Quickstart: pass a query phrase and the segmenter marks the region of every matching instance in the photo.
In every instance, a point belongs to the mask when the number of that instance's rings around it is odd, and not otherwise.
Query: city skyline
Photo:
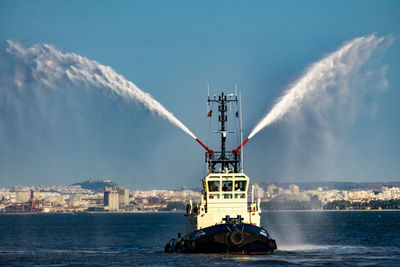
[[[387,186],[392,187],[400,186],[400,181],[371,181],[367,182],[341,181],[324,181],[301,182],[281,182],[275,181],[271,182],[251,183],[253,185],[266,187],[271,185],[275,185],[289,190],[292,185],[298,186],[300,190],[306,191],[309,190],[314,190],[321,188],[328,190],[370,190],[373,188],[378,188]],[[1,189],[20,191],[21,188],[36,188],[41,190],[45,187],[45,191],[52,190],[58,191],[61,187],[64,190],[80,188],[83,190],[91,190],[94,192],[102,191],[106,187],[117,187],[122,186],[116,183],[111,179],[91,179],[66,185],[58,184],[18,184],[0,188]],[[166,188],[154,187],[146,188],[136,187],[133,185],[123,186],[131,191],[177,191],[188,190],[197,192],[201,192],[202,190],[201,186],[195,186],[191,187],[183,185],[183,186],[170,187]],[[91,187],[98,188],[95,190],[91,189]]]
[[[58,88],[44,88],[18,87],[13,79],[19,66],[6,50],[9,46],[6,41],[11,40],[26,48],[39,44],[50,44],[63,53],[74,53],[110,67],[160,102],[211,148],[215,148],[219,138],[211,132],[217,130],[215,121],[210,123],[206,115],[207,84],[211,86],[211,96],[220,92],[232,93],[236,83],[242,92],[245,136],[294,82],[306,72],[311,65],[355,38],[373,35],[393,41],[372,56],[348,84],[352,89],[345,102],[334,95],[332,108],[324,109],[323,105],[327,102],[317,98],[300,109],[299,116],[293,114],[263,130],[244,147],[244,168],[254,183],[325,181],[399,181],[400,161],[399,87],[400,25],[398,18],[400,6],[396,1],[374,2],[361,1],[326,3],[270,2],[256,1],[252,3],[223,1],[217,2],[191,3],[154,1],[150,3],[138,2],[121,3],[60,1],[1,1],[0,9],[0,187],[22,184],[70,184],[91,178],[110,178],[123,187],[170,188],[174,185],[199,187],[201,178],[205,175],[204,150],[188,136],[139,105],[93,87],[72,88],[60,83]],[[239,143],[236,134],[229,144],[229,149],[236,147]],[[26,76],[25,81],[30,82],[32,77]]]
[[[199,203],[203,192],[185,189],[175,190],[158,189],[154,190],[132,190],[119,186],[108,180],[99,181],[86,181],[81,184],[69,186],[16,186],[8,189],[0,188],[0,214],[53,213],[96,212],[137,212],[184,211],[186,204]],[[252,200],[261,201],[263,210],[344,210],[377,210],[388,209],[395,210],[400,208],[400,182],[389,184],[375,184],[371,189],[366,186],[350,190],[343,190],[338,182],[338,187],[328,188],[324,186],[306,189],[296,184],[291,184],[284,186],[277,184],[260,185],[252,184],[247,191],[248,201]],[[96,187],[90,189],[88,185]],[[226,187],[224,191],[220,192],[228,192]],[[104,185],[100,189],[99,185]]]

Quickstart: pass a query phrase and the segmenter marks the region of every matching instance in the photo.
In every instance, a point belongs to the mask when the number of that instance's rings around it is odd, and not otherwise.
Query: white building
[[[292,193],[299,193],[299,186],[292,184],[290,186],[289,184],[289,189],[291,192]]]

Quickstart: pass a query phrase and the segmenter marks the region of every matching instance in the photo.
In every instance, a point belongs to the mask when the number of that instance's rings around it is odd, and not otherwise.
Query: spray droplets
[[[27,49],[22,48],[18,43],[8,41],[10,46],[7,50],[17,61],[30,69],[32,78],[41,85],[53,88],[60,87],[68,82],[74,85],[94,86],[102,89],[106,88],[127,100],[133,100],[140,103],[151,112],[165,119],[195,139],[196,137],[191,131],[170,112],[149,94],[142,91],[134,84],[116,72],[110,67],[73,53],[63,53],[52,46],[47,44],[37,45]],[[275,104],[271,110],[254,128],[247,138],[251,138],[265,127],[281,119],[288,113],[303,103],[306,98],[313,94],[324,91],[328,88],[335,88],[339,81],[346,79],[366,62],[377,47],[384,41],[384,37],[371,36],[355,38],[310,67],[307,72],[294,83]],[[20,87],[24,82],[24,76],[16,76],[15,84]]]
[[[15,42],[8,41],[9,45],[7,52],[11,55],[21,64],[25,65],[31,71],[31,75],[36,82],[47,87],[54,88],[60,87],[67,82],[76,85],[82,85],[87,87],[94,86],[102,89],[105,88],[109,89],[126,100],[133,100],[140,103],[151,112],[163,118],[180,129],[193,138],[196,139],[195,135],[180,121],[160,103],[149,94],[144,92],[131,82],[127,80],[121,75],[115,72],[111,67],[103,65],[97,62],[73,53],[63,53],[52,46],[47,44],[38,45],[25,49]],[[21,87],[24,82],[24,76],[14,82]]]
[[[251,132],[248,138],[251,138],[265,127],[281,119],[290,111],[301,104],[305,98],[314,93],[325,90],[329,87],[333,87],[341,80],[345,79],[355,71],[359,69],[370,57],[372,52],[383,42],[384,37],[379,38],[372,34],[371,36],[356,38],[344,45],[336,51],[330,54],[318,62],[314,63],[303,76],[294,83],[275,104],[271,110],[254,128]]]

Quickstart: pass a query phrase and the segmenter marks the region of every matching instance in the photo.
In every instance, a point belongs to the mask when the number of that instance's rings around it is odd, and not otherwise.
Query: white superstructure
[[[186,219],[187,233],[217,224],[225,223],[224,219],[228,216],[235,219],[239,217],[244,218],[242,222],[260,226],[260,203],[248,203],[248,197],[249,177],[243,173],[211,173],[202,179],[203,187],[203,192],[200,203],[196,204],[190,202],[187,207]]]

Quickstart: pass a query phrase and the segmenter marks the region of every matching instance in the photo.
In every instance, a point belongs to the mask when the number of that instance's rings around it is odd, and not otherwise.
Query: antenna
[[[207,87],[208,91],[208,101],[210,98],[210,87],[208,83]],[[207,101],[206,105],[207,103],[206,107],[207,115],[209,111],[208,109],[209,107],[209,102]]]
[[[254,184],[252,184],[251,191],[252,192],[251,196],[252,194],[251,199],[252,204],[254,201],[254,190],[255,192],[254,188]]]
[[[237,84],[235,82],[235,95],[237,98]]]
[[[242,102],[241,91],[239,91],[239,113],[240,119],[239,117],[240,123],[240,139],[241,145],[243,142],[243,134],[242,117]],[[241,149],[241,166],[242,170],[244,169],[243,156],[243,149]]]

